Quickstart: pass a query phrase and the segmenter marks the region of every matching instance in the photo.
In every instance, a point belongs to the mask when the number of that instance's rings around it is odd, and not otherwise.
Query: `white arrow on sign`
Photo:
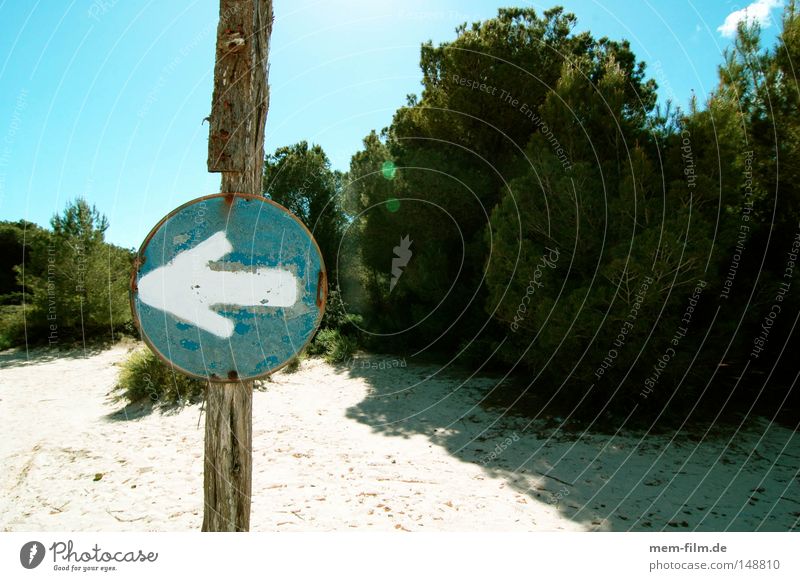
[[[232,337],[234,330],[234,322],[212,310],[213,305],[292,307],[297,300],[298,284],[296,277],[287,270],[275,268],[259,268],[248,270],[213,270],[208,263],[219,259],[232,251],[233,247],[223,231],[219,231],[195,247],[180,253],[170,262],[144,275],[138,282],[138,295],[141,301],[148,305],[171,314],[222,338]]]

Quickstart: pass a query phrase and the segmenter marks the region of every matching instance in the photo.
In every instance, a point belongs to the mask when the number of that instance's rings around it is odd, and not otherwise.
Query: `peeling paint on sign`
[[[287,210],[263,197],[238,194],[217,194],[189,202],[166,216],[151,232],[140,249],[132,277],[132,309],[143,338],[156,354],[188,375],[218,381],[251,379],[271,373],[292,359],[312,337],[321,319],[327,292],[324,266],[320,252],[310,232]]]

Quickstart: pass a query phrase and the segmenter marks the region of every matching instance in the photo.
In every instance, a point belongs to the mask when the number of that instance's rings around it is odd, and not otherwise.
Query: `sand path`
[[[254,395],[252,530],[398,530],[402,531],[625,530],[789,530],[800,518],[799,441],[794,432],[759,421],[734,436],[698,442],[685,439],[596,436],[565,438],[518,418],[507,418],[475,405],[492,380],[474,379],[465,385],[451,377],[430,377],[437,369],[420,366],[397,367],[375,355],[376,368],[363,370],[361,362],[337,369],[317,360],[306,361],[298,373],[279,373]],[[203,428],[199,404],[164,414],[156,412],[126,419],[109,395],[130,346],[118,346],[92,354],[33,352],[30,360],[8,353],[0,355],[0,422],[5,436],[0,441],[0,528],[7,531],[38,530],[122,531],[127,530],[198,530],[202,519]]]

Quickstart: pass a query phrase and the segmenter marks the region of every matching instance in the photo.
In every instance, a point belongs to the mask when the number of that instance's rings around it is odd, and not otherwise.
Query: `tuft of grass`
[[[207,382],[188,377],[163,362],[148,349],[142,348],[133,352],[123,364],[116,389],[121,399],[126,400],[130,403],[148,401],[154,405],[181,405],[201,400]]]
[[[302,361],[306,359],[306,352],[307,351],[303,350],[294,357],[283,369],[286,373],[296,373],[300,368]]]

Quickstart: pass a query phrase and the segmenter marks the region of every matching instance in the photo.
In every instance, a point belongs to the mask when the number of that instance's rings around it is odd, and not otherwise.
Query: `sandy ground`
[[[254,468],[251,530],[261,531],[392,530],[403,531],[636,530],[789,530],[800,527],[800,442],[795,432],[757,419],[736,432],[702,439],[685,434],[676,436],[567,434],[478,406],[492,380],[478,377],[465,382],[426,366],[399,367],[379,355],[336,368],[316,360],[306,361],[297,373],[279,373],[254,395]],[[109,396],[130,345],[88,354],[44,351],[0,354],[0,459],[0,529],[7,531],[198,530],[202,520],[203,423],[199,404],[166,413],[127,414]]]

